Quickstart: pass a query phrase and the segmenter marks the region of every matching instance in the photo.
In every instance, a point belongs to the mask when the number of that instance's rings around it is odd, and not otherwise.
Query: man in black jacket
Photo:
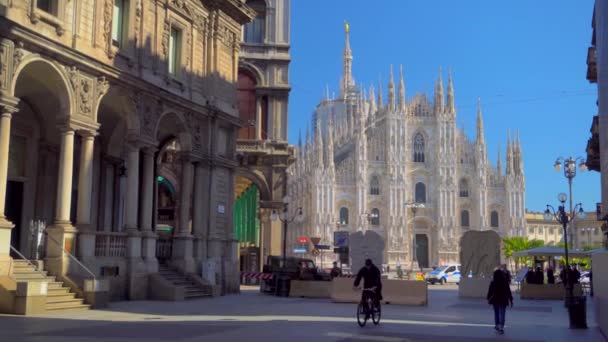
[[[354,284],[355,287],[358,287],[362,278],[363,278],[364,282],[364,288],[369,288],[376,287],[376,300],[378,301],[382,300],[381,289],[382,289],[381,276],[380,270],[374,265],[371,259],[365,259],[365,266],[360,269],[355,279]],[[366,304],[367,295],[367,291],[362,291],[362,302]]]

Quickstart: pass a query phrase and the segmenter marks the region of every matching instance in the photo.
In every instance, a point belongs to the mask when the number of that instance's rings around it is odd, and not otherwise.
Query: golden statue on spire
[[[349,33],[350,27],[349,28],[349,24],[346,20],[344,21],[345,27],[345,33]]]

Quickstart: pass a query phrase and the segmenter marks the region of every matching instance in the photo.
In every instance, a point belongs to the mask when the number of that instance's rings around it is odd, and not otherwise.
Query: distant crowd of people
[[[526,283],[531,284],[545,284],[545,274],[546,276],[546,284],[555,284],[556,280],[554,270],[549,266],[544,273],[540,267],[536,267],[536,271],[531,267],[529,267],[527,272],[525,278]],[[559,275],[559,279],[561,283],[566,284],[567,280],[571,284],[576,284],[580,282],[581,274],[575,266],[572,267],[568,266],[567,270],[562,269]],[[568,278],[566,279],[566,274],[568,274]]]

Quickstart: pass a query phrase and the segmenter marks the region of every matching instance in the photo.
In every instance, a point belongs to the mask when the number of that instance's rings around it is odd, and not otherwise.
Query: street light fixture
[[[573,180],[577,174],[577,162],[578,164],[578,168],[581,173],[587,170],[586,161],[581,157],[574,158],[570,156],[569,158],[558,157],[554,163],[554,168],[557,173],[563,168],[564,176],[568,179],[569,189],[569,212],[571,217],[574,218],[575,216],[573,205],[572,186]],[[574,232],[574,226],[572,226],[570,230],[573,235],[571,241],[572,247],[576,246],[576,232]],[[570,224],[572,225],[573,220],[570,220]]]
[[[586,328],[586,322],[579,321],[583,317],[573,317],[578,315],[570,310],[573,305],[573,285],[569,278],[571,278],[568,251],[568,235],[567,231],[568,223],[572,221],[577,215],[584,217],[585,213],[581,203],[577,204],[571,212],[570,217],[565,210],[565,203],[567,199],[567,194],[561,193],[557,196],[560,203],[557,212],[552,205],[548,204],[544,214],[545,221],[553,221],[553,219],[562,224],[564,240],[565,264],[564,270],[565,274],[564,280],[566,289],[565,304],[569,309],[570,323],[571,328]],[[578,212],[575,211],[579,208]]]
[[[275,208],[272,212],[270,218],[273,221],[281,221],[283,225],[283,250],[282,252],[283,256],[282,267],[285,268],[286,266],[286,257],[287,235],[287,227],[289,223],[295,222],[299,223],[303,222],[304,218],[302,207],[298,207],[293,215],[289,215],[289,206],[291,202],[291,198],[287,195],[283,197],[283,209],[280,214]]]

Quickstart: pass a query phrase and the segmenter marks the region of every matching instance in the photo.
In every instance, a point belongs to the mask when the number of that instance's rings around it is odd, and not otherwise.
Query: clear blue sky
[[[443,67],[446,82],[448,66],[453,70],[458,126],[464,125],[469,136],[475,135],[476,98],[481,97],[490,162],[495,166],[499,145],[504,162],[508,127],[513,131],[520,129],[527,185],[526,208],[536,211],[544,210],[546,203],[556,205],[558,192],[567,192],[567,183],[562,173],[556,174],[552,167],[557,155],[586,157],[586,145],[592,118],[597,112],[597,87],[586,80],[586,56],[591,37],[592,0],[546,0],[478,1],[336,0],[292,0],[292,48],[289,138],[291,143],[297,143],[299,129],[304,134],[314,108],[320,100],[327,84],[332,92],[338,93],[344,41],[343,21],[350,22],[354,78],[368,87],[382,76],[385,97],[390,63],[398,70],[398,64],[403,64],[408,99],[418,92],[425,92],[431,96],[439,67]],[[587,211],[594,211],[596,202],[600,202],[600,180],[598,172],[584,172],[575,177],[574,200],[582,203]]]

